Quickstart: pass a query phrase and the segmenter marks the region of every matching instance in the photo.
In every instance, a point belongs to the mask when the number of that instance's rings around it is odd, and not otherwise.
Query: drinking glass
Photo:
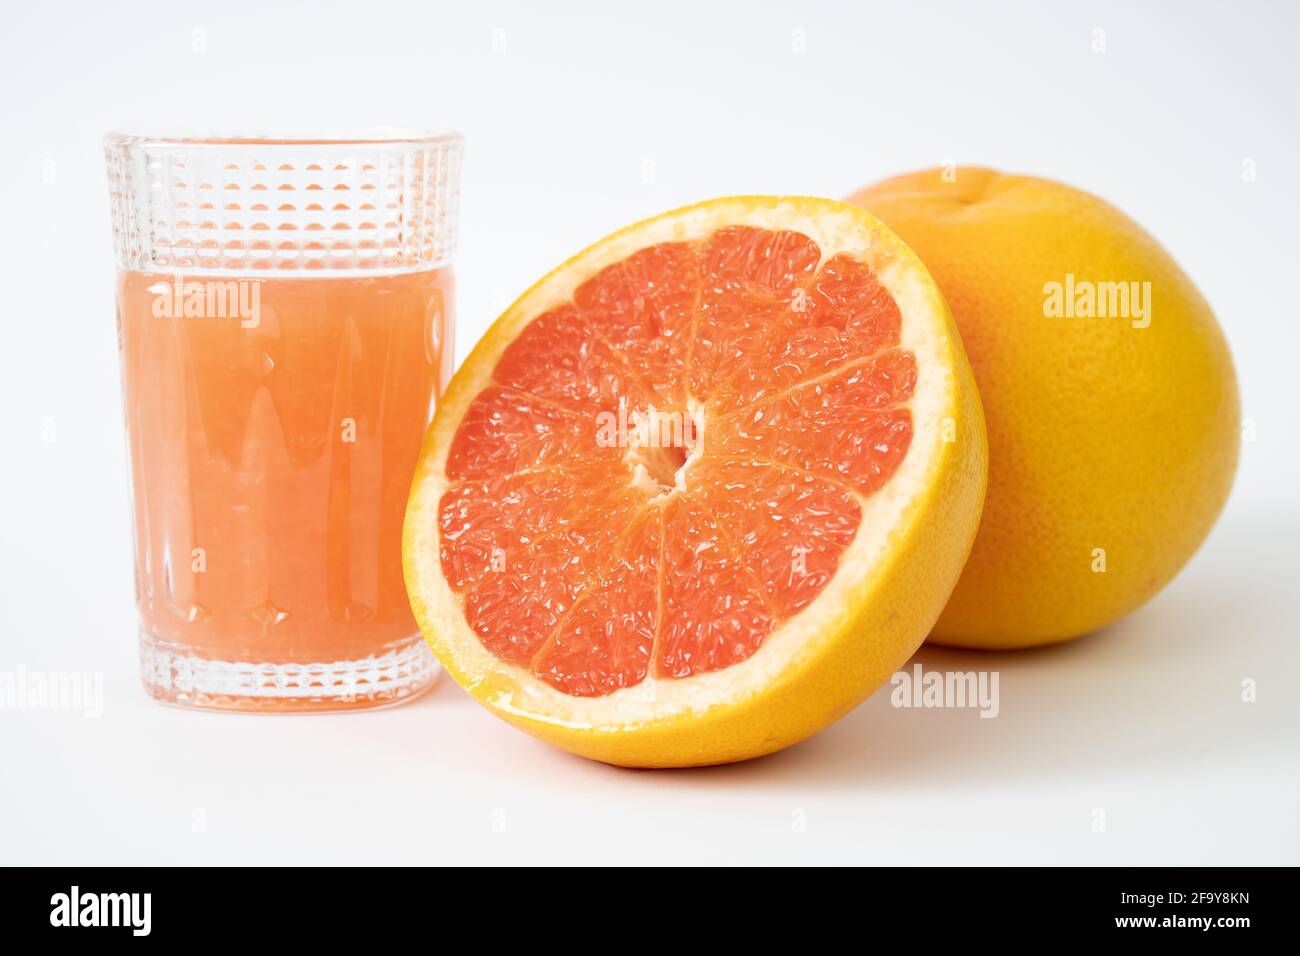
[[[452,259],[455,245],[462,139],[454,133],[366,138],[154,137],[113,132],[106,139],[117,275],[117,321],[132,484],[136,592],[143,682],[151,696],[168,703],[245,712],[361,709],[409,698],[429,685],[437,671],[410,612],[402,576],[401,533],[405,501],[432,406],[451,374],[453,357]]]

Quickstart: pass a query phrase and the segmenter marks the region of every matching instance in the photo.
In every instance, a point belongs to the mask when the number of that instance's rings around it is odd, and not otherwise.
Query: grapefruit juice
[[[266,662],[319,668],[409,650],[422,653],[401,576],[401,527],[406,497],[432,403],[451,371],[451,277],[448,268],[387,276],[237,279],[122,272],[118,279],[119,325],[125,408],[133,480],[137,599],[148,655],[213,662]],[[262,706],[276,707],[274,694]]]

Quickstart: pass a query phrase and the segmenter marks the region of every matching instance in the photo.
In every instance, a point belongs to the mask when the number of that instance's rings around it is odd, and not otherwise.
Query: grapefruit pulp
[[[795,743],[847,712],[884,681],[922,643],[956,581],[978,524],[986,471],[986,439],[973,378],[942,296],[917,258],[869,213],[828,199],[737,197],[698,204],[624,229],[575,256],[532,287],[492,326],[454,378],[429,430],[407,509],[403,554],[408,590],[423,632],[451,675],[493,713],[547,741],[593,759],[630,766],[678,766],[742,760]]]

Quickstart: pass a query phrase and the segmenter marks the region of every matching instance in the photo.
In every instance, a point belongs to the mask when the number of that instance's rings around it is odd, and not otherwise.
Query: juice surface
[[[246,279],[119,273],[118,320],[134,499],[137,600],[145,631],[200,657],[223,661],[309,663],[358,660],[418,635],[406,598],[401,565],[401,531],[406,498],[432,404],[451,374],[453,348],[450,269],[384,276]]]

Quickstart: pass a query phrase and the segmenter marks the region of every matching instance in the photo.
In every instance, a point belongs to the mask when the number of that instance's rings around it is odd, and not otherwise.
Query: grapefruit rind
[[[414,480],[404,531],[404,568],[414,613],[431,647],[455,680],[497,715],[540,738],[590,758],[629,766],[676,766],[728,762],[774,751],[808,736],[854,707],[901,666],[923,641],[956,581],[978,524],[986,479],[987,451],[982,414],[970,369],[943,297],[916,256],[872,215],[841,202],[806,197],[730,197],[690,206],[629,227],[582,251],[529,288],[490,328],[456,374],[429,429]],[[875,494],[858,497],[862,521],[834,576],[810,605],[778,626],[754,655],[725,669],[670,680],[649,675],[639,683],[599,697],[569,696],[487,650],[465,619],[462,604],[442,574],[437,509],[447,487],[446,462],[458,426],[475,397],[489,385],[502,353],[534,318],[571,300],[579,284],[609,265],[655,243],[701,240],[720,228],[737,225],[802,232],[820,246],[823,262],[841,252],[868,264],[903,315],[899,345],[916,357],[917,379],[910,405],[913,423],[912,444],[891,480]]]

